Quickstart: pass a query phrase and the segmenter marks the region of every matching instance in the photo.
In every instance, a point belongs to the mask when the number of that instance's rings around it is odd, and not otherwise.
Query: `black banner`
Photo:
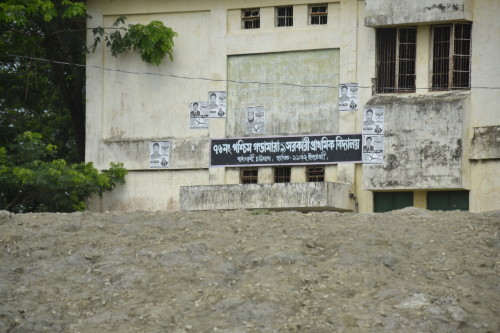
[[[341,162],[361,162],[361,152],[362,138],[361,134],[351,134],[347,135],[317,135],[274,137],[255,137],[228,139],[212,139],[210,144],[211,154],[211,167],[230,166],[280,165],[313,164],[333,164]]]

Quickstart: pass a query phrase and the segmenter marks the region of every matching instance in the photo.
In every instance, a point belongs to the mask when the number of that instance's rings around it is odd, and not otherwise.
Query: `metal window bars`
[[[291,167],[287,167],[286,166],[282,167],[275,167],[274,170],[274,177],[275,183],[285,183],[290,182],[291,174]]]
[[[471,23],[457,23],[452,24],[432,26],[432,40],[433,44],[432,51],[432,90],[438,91],[443,90],[470,89],[470,78],[471,68],[470,64],[471,58]]]
[[[415,84],[416,74],[416,27],[402,27],[400,28],[393,28],[377,29],[376,37],[377,57],[377,93],[414,92],[416,88]]]
[[[244,168],[240,170],[240,180],[241,184],[254,184],[258,183],[258,168]]]
[[[260,8],[252,8],[250,9],[243,9],[241,19],[242,17],[242,28],[245,29],[256,29],[260,28]]]
[[[306,168],[306,178],[308,182],[323,182],[324,180],[325,173],[325,169],[323,166],[319,167],[316,166],[312,167],[312,166]]]
[[[327,24],[328,12],[328,5],[326,4],[323,4],[319,5],[310,5],[309,8],[310,24],[313,25],[318,25]]]
[[[278,27],[293,26],[293,6],[288,6],[284,7],[276,7],[276,26]]]

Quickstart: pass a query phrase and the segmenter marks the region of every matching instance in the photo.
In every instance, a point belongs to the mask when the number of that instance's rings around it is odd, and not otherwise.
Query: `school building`
[[[172,62],[167,58],[158,66],[145,63],[135,52],[113,58],[109,49],[101,44],[87,59],[86,159],[100,169],[108,168],[110,162],[122,162],[129,171],[124,185],[89,202],[90,211],[129,210],[167,211],[224,209],[323,210],[378,212],[412,206],[431,209],[461,209],[476,212],[500,209],[500,1],[496,0],[343,0],[323,2],[304,0],[88,0],[88,27],[111,27],[118,16],[125,15],[129,24],[160,21],[177,32]],[[89,43],[94,38],[89,30]]]

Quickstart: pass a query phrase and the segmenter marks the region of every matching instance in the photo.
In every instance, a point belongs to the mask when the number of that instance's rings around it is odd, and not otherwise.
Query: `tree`
[[[4,0],[0,6],[0,146],[12,141],[14,137],[26,131],[45,132],[43,137],[59,147],[58,154],[66,154],[70,160],[83,161],[85,153],[85,69],[77,64],[84,64],[86,54],[89,50],[86,44],[86,31],[91,28],[95,34],[94,47],[103,39],[115,56],[130,51],[138,51],[144,61],[158,65],[167,54],[172,60],[173,39],[177,34],[171,29],[166,27],[160,22],[154,21],[147,25],[138,24],[125,26],[125,18],[120,16],[112,30],[101,27],[86,27],[87,19],[85,1],[55,0]],[[41,62],[13,55],[47,59],[52,62]]]
[[[85,201],[91,194],[96,193],[102,196],[103,192],[113,190],[117,184],[124,184],[126,172],[122,164],[111,163],[110,169],[100,173],[93,166],[92,162],[68,164],[64,159],[54,159],[58,147],[51,144],[45,144],[42,139],[42,135],[38,133],[26,132],[17,136],[15,141],[5,147],[0,147],[0,209],[16,212],[39,212],[43,211],[56,212],[69,212],[83,210],[85,206]]]

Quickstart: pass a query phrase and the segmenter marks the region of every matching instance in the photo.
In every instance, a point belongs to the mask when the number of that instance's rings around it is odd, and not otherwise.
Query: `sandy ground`
[[[0,332],[422,332],[500,332],[500,211],[478,214],[463,212],[431,212],[414,208],[382,214],[311,213],[258,211],[154,213],[146,212],[94,214],[90,213],[14,215],[0,211]]]

